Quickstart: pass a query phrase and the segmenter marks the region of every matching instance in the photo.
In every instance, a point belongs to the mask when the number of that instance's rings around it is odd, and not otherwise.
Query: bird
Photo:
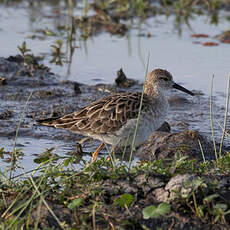
[[[99,153],[105,144],[111,145],[113,149],[116,148],[123,148],[127,146],[137,147],[145,141],[155,131],[163,124],[167,116],[169,106],[166,94],[167,91],[174,88],[194,96],[194,93],[174,82],[171,73],[163,69],[155,69],[146,75],[146,79],[144,83],[143,92],[126,92],[118,93],[104,97],[86,106],[75,112],[71,113],[59,118],[50,118],[38,121],[41,125],[50,126],[67,130],[93,138],[102,141],[100,145],[92,155],[92,162],[95,162]],[[133,140],[135,134],[135,144],[133,145]],[[136,126],[138,120],[137,130],[135,132]]]

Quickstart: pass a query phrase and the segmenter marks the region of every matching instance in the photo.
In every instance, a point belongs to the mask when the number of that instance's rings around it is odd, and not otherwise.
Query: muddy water
[[[221,129],[217,123],[223,121],[227,75],[230,71],[229,60],[230,46],[226,44],[220,44],[214,47],[207,47],[192,43],[198,41],[216,41],[214,36],[225,30],[229,27],[229,22],[222,17],[218,25],[210,25],[208,17],[204,16],[197,17],[190,21],[190,30],[186,25],[182,25],[182,34],[178,35],[178,29],[175,25],[175,16],[168,18],[164,16],[159,16],[149,19],[144,23],[140,25],[137,21],[133,23],[133,28],[127,36],[123,37],[113,36],[103,33],[84,41],[78,38],[73,45],[76,47],[71,64],[68,50],[68,46],[65,42],[65,34],[58,32],[56,36],[44,36],[38,30],[45,29],[56,31],[57,25],[65,25],[67,18],[67,9],[63,5],[62,14],[50,6],[40,6],[39,10],[24,3],[24,5],[7,7],[0,5],[0,37],[1,51],[1,56],[7,57],[18,53],[17,46],[26,40],[28,48],[36,55],[45,55],[44,64],[50,67],[56,75],[44,80],[45,88],[39,85],[31,86],[29,77],[24,79],[24,84],[16,77],[10,80],[8,86],[1,86],[1,112],[8,110],[12,112],[13,116],[0,121],[1,125],[0,133],[1,137],[0,148],[4,147],[6,151],[11,151],[14,143],[15,131],[26,101],[31,91],[35,94],[31,99],[26,117],[18,137],[16,147],[21,149],[25,155],[22,159],[22,164],[26,170],[34,168],[33,159],[33,154],[40,153],[47,148],[54,147],[58,154],[64,154],[75,149],[76,142],[82,138],[64,131],[59,131],[45,127],[36,126],[35,119],[42,114],[41,110],[50,111],[45,113],[48,117],[58,107],[61,114],[73,111],[104,95],[101,91],[84,85],[81,96],[74,95],[73,91],[74,83],[65,89],[66,85],[59,85],[59,80],[66,80],[75,81],[89,85],[94,85],[98,83],[113,83],[117,70],[122,67],[128,77],[136,79],[143,83],[147,56],[150,51],[150,68],[167,68],[174,76],[175,80],[190,89],[201,91],[205,94],[192,98],[186,95],[182,95],[175,92],[171,93],[171,109],[168,119],[172,127],[172,132],[190,128],[198,130],[210,137],[209,102],[209,93],[211,77],[215,73],[214,90],[215,97],[214,102],[215,134],[218,139],[221,135]],[[50,63],[52,50],[51,45],[58,39],[63,39],[63,66],[58,66]],[[211,36],[203,40],[191,38],[190,34],[203,32]],[[42,90],[55,90],[54,96],[49,100],[42,94]],[[86,151],[92,151],[95,147],[95,142],[89,140],[84,146]],[[32,34],[37,35],[34,40],[27,37]],[[67,108],[58,105],[67,103]],[[137,88],[141,91],[141,84]],[[2,163],[1,168],[7,164]],[[54,77],[55,81],[50,79]],[[144,36],[148,34],[152,36]]]

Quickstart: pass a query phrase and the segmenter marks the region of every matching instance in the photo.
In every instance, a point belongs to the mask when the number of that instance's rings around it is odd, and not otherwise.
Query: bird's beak
[[[194,93],[193,93],[185,88],[175,83],[173,83],[173,88],[177,89],[193,96],[194,96]]]

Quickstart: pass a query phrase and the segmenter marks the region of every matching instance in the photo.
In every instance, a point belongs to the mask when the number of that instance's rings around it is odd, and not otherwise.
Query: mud
[[[215,152],[213,146],[213,144],[209,141],[197,131],[190,130],[187,130],[176,133],[157,132],[153,133],[151,137],[143,144],[140,147],[135,154],[140,157],[139,158],[153,161],[157,159],[170,159],[170,160],[178,158],[178,153],[181,157],[185,156],[189,159],[198,159],[199,161],[203,161],[202,154],[202,150],[205,155],[206,160],[210,160],[215,158]]]
[[[96,226],[98,230],[105,229],[115,229],[110,226],[115,226],[119,229],[137,229],[141,230],[148,229],[157,229],[158,226],[162,229],[179,229],[183,230],[192,229],[212,229],[229,229],[229,215],[224,216],[226,221],[224,224],[215,223],[205,215],[200,221],[196,214],[189,209],[192,204],[191,198],[194,191],[194,186],[193,181],[200,180],[206,189],[195,190],[198,203],[206,197],[214,192],[220,195],[218,202],[229,200],[229,194],[228,189],[230,185],[228,176],[204,176],[201,178],[195,175],[189,174],[176,175],[170,178],[150,172],[150,173],[139,172],[135,174],[121,175],[117,178],[109,178],[110,172],[103,173],[103,168],[100,173],[98,171],[94,176],[94,182],[90,181],[90,176],[86,173],[78,176],[72,181],[71,190],[73,196],[84,199],[83,204],[76,209],[67,208],[60,200],[57,192],[49,192],[46,199],[49,206],[61,222],[65,222],[65,229],[69,229],[72,227],[79,229],[89,230]],[[54,217],[48,210],[46,206],[42,203],[41,205],[35,207],[30,215],[29,225],[34,226],[39,217],[39,229],[45,229],[49,228],[61,229]],[[170,214],[161,216],[161,218],[143,219],[142,209],[149,205],[156,205],[160,202],[166,202],[170,204],[171,208]],[[124,193],[132,195],[134,199],[132,205],[124,207],[115,204],[114,200],[118,198]],[[14,195],[5,193],[5,205],[9,205],[12,201]],[[95,216],[92,215],[92,199],[94,203],[96,198],[97,206],[95,212]],[[222,181],[222,188],[215,188],[214,181],[217,180]],[[187,196],[186,202],[181,202],[182,198]],[[105,175],[99,181],[97,176],[102,177],[100,176]],[[69,192],[64,192],[68,196]],[[2,214],[0,209],[0,216]]]

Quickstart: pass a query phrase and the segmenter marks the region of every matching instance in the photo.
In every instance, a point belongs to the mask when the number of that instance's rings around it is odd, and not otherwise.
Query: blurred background
[[[20,53],[18,47],[25,41],[28,49],[36,56],[41,56],[44,64],[50,67],[52,72],[59,75],[61,80],[66,79],[88,84],[107,83],[114,82],[116,71],[122,67],[127,76],[143,82],[144,78],[148,54],[150,52],[150,70],[158,67],[166,69],[172,73],[176,81],[183,84],[190,89],[200,90],[206,94],[209,94],[212,74],[215,74],[214,91],[221,102],[226,91],[227,77],[229,71],[230,49],[229,38],[225,37],[230,27],[229,0],[208,0],[202,1],[180,0],[134,0],[130,1],[124,0],[88,0],[76,1],[72,0],[34,1],[13,1],[2,0],[0,4],[0,34],[1,56],[6,57]]]

